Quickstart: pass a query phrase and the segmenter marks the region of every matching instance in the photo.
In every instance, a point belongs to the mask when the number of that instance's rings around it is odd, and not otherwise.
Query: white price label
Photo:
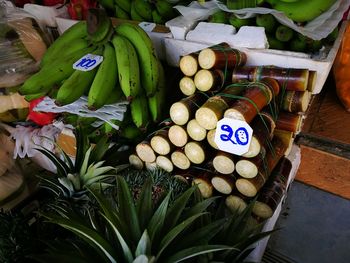
[[[220,150],[231,153],[237,155],[242,155],[247,152],[248,152],[251,141],[251,136],[252,138],[253,131],[249,124],[243,121],[227,118],[222,118],[217,124],[215,136],[215,142]]]
[[[73,64],[73,68],[77,70],[84,71],[89,71],[93,69],[99,65],[103,60],[103,56],[95,55],[91,54],[87,54],[81,58]]]
[[[156,26],[156,24],[154,23],[146,22],[142,22],[138,24],[144,31],[148,32],[152,32]]]

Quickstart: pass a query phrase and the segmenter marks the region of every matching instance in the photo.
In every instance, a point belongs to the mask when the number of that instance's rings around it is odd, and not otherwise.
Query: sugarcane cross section
[[[215,136],[215,142],[220,150],[237,155],[242,155],[248,152],[251,141],[253,131],[249,124],[244,121],[227,118],[222,118],[217,124]]]

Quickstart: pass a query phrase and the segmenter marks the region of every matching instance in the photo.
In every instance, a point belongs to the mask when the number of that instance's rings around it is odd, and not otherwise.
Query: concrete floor
[[[346,199],[304,184],[296,181],[294,181],[291,186],[285,203],[279,218],[276,224],[276,228],[281,228],[278,232],[274,233],[269,240],[266,253],[262,262],[285,263],[283,262],[310,263],[350,263],[350,200]]]

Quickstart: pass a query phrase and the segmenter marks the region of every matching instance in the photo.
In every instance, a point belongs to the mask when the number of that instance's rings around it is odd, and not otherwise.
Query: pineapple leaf
[[[158,242],[157,238],[160,232],[160,231],[163,227],[167,210],[171,196],[172,192],[170,190],[169,192],[163,200],[153,215],[149,223],[147,228],[149,232],[150,239],[155,243],[159,243]]]
[[[51,160],[51,161],[55,166],[57,170],[57,174],[60,176],[66,176],[69,170],[69,167],[61,160],[55,155],[53,153],[42,147],[43,148],[34,148],[43,154],[49,159]]]
[[[86,152],[83,160],[82,165],[81,165],[79,174],[82,175],[86,174],[88,171],[89,160],[90,154],[92,150],[92,146],[90,146]]]
[[[200,246],[196,246],[185,249],[178,252],[173,255],[169,258],[164,261],[164,263],[177,263],[196,256],[214,252],[226,250],[232,250],[232,248],[228,246],[220,245],[204,245]]]
[[[206,213],[200,213],[189,218],[180,223],[168,232],[163,238],[160,243],[159,249],[157,255],[156,254],[156,259],[157,261],[163,252],[176,237],[183,231],[193,223],[196,219],[205,214]]]
[[[152,182],[152,177],[148,177],[143,185],[141,193],[138,199],[136,204],[136,208],[140,224],[140,229],[145,229],[152,215],[153,210],[152,203],[152,186],[153,180]]]
[[[78,125],[75,130],[76,140],[76,149],[75,168],[76,170],[73,172],[78,172],[78,170],[82,165],[83,164],[85,155],[89,147],[90,143],[88,138],[84,132],[82,126],[80,125]]]
[[[102,175],[96,176],[85,182],[85,185],[91,185],[97,183],[95,182],[100,182],[107,178],[115,177],[115,175],[111,175],[105,174],[107,175]]]
[[[148,234],[147,229],[143,232],[143,233],[140,239],[135,252],[135,256],[136,258],[141,255],[150,255],[151,253],[151,241]]]
[[[131,263],[133,262],[133,255],[130,248],[129,247],[121,234],[116,226],[107,216],[102,213],[101,214],[105,220],[106,220],[113,230],[120,244],[123,251],[123,254],[125,258],[126,262]]]
[[[112,263],[117,263],[116,257],[115,250],[99,233],[84,225],[80,223],[75,220],[70,219],[66,219],[56,216],[50,218],[50,222],[57,224],[76,234],[89,243],[93,247],[102,255]]]
[[[59,263],[63,262],[68,263],[87,263],[86,258],[83,258],[79,257],[79,254],[67,253],[66,251],[65,253],[58,254],[60,253],[51,253],[36,255],[30,255],[29,258],[41,263],[48,263],[46,262],[55,263]]]
[[[146,255],[140,255],[132,262],[135,263],[149,263],[151,262]]]
[[[118,189],[117,194],[119,211],[121,218],[124,222],[128,222],[129,232],[133,241],[135,243],[140,239],[141,235],[141,231],[139,221],[137,215],[136,209],[133,198],[129,189],[128,185],[123,177],[118,175],[117,178],[117,183]]]
[[[167,231],[167,229],[171,229],[177,224],[178,220],[186,205],[189,199],[193,193],[196,188],[194,186],[185,191],[182,195],[175,200],[170,208],[167,213],[165,222],[164,227],[167,228],[163,230]]]
[[[93,165],[91,167],[90,165],[87,171],[88,176],[86,176],[82,175],[84,181],[87,181],[94,178],[95,177],[104,174],[109,171],[114,170],[114,167],[109,166],[105,166],[97,168],[95,167],[97,166]],[[92,170],[92,174],[91,172]]]
[[[216,197],[211,197],[201,201],[202,202],[197,203],[191,207],[186,211],[182,217],[183,218],[188,218],[196,214],[200,213],[204,211],[213,203],[218,199],[221,197],[217,196],[214,196]]]
[[[100,138],[94,147],[91,153],[90,158],[90,163],[95,162],[102,160],[102,159],[106,153],[109,147],[108,138],[107,136],[102,136],[104,137]]]
[[[71,181],[66,177],[59,177],[58,179],[59,183],[65,187],[65,188],[69,190],[69,192],[74,192],[74,187]]]

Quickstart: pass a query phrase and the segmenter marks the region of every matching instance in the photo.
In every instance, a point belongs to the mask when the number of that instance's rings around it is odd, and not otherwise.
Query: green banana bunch
[[[116,57],[118,72],[119,81],[121,89],[128,100],[130,100],[139,94],[141,90],[140,73],[140,68],[137,54],[135,48],[127,38],[121,35],[115,35],[112,40],[112,43],[114,46]]]
[[[109,95],[108,99],[106,100],[106,104],[113,104],[119,102],[126,99],[122,91],[118,82],[118,80],[116,86]]]
[[[130,14],[131,8],[131,1],[129,0],[114,0],[114,3],[121,8],[126,12]]]
[[[138,56],[140,65],[142,65],[140,68],[140,74],[142,86],[146,92],[146,96],[152,96],[156,91],[159,77],[158,72],[158,59],[155,52],[152,41],[147,34],[142,28],[137,25],[126,23],[121,24],[115,28],[117,34],[123,36],[129,40],[135,48]]]
[[[115,7],[114,4],[115,6],[114,0],[100,0],[98,1],[101,6],[107,11],[108,15],[109,15],[113,16],[114,14]]]
[[[144,21],[152,21],[152,6],[148,1],[142,0],[133,0],[134,4],[135,11],[142,17]]]
[[[41,66],[45,65],[47,61],[51,61],[57,58],[58,57],[63,56],[65,55],[61,52],[66,52],[67,49],[67,51],[72,50],[75,45],[75,42],[79,42],[79,39],[86,39],[87,37],[87,25],[86,21],[79,21],[68,29],[54,41],[44,54],[41,61]]]
[[[149,122],[150,118],[149,112],[148,109],[148,104],[147,97],[142,92],[140,95],[136,97],[130,102],[130,106],[132,119],[137,128],[142,128],[142,129],[146,128]]]
[[[74,71],[72,66],[76,61],[84,56],[89,53],[93,52],[97,47],[89,46],[91,47],[81,49],[70,55],[60,58],[59,57],[51,64],[44,67],[38,72],[33,75],[23,83],[23,84],[19,89],[19,93],[25,95],[31,94],[46,93],[48,92],[58,84],[60,87],[61,82],[69,77]]]
[[[93,69],[88,71],[75,70],[71,76],[66,80],[64,82],[57,92],[55,103],[58,105],[66,105],[72,103],[81,97],[85,92],[89,90],[90,86],[93,81],[97,71],[97,66]],[[99,47],[96,51],[92,52],[92,54],[97,55],[102,55],[103,51],[103,47]]]
[[[93,110],[95,110],[105,105],[108,99],[110,94],[114,89],[116,85],[118,73],[117,70],[117,64],[116,60],[115,51],[113,47],[109,42],[104,45],[103,57],[103,61],[99,66],[94,79],[91,85],[88,95],[88,107]]]
[[[291,1],[285,0],[265,0],[270,4],[273,9],[284,12],[287,17],[296,22],[307,22],[312,20],[320,15],[329,9],[337,0],[301,0],[297,1],[289,0]]]
[[[164,108],[166,92],[166,82],[164,69],[160,61],[159,61],[158,65],[159,75],[159,79],[156,93],[151,97],[148,98],[148,103],[149,109],[153,122],[158,122],[163,119],[164,112]]]
[[[152,21],[157,24],[165,24],[167,22],[165,18],[162,17],[156,9],[155,9],[153,10],[152,11]]]
[[[108,42],[110,39],[114,31],[113,30],[113,26],[111,20],[104,9],[90,8],[87,17],[87,31],[89,40],[95,45],[102,45]]]
[[[115,15],[117,18],[124,19],[130,19],[130,17],[129,13],[122,8],[121,8],[116,2],[114,7],[115,9]]]
[[[156,8],[159,14],[167,21],[177,16],[177,14],[172,4],[165,0],[156,0],[155,5]]]
[[[136,11],[135,2],[136,1],[132,1],[131,3],[130,16],[132,20],[138,21],[142,21],[145,19]]]

